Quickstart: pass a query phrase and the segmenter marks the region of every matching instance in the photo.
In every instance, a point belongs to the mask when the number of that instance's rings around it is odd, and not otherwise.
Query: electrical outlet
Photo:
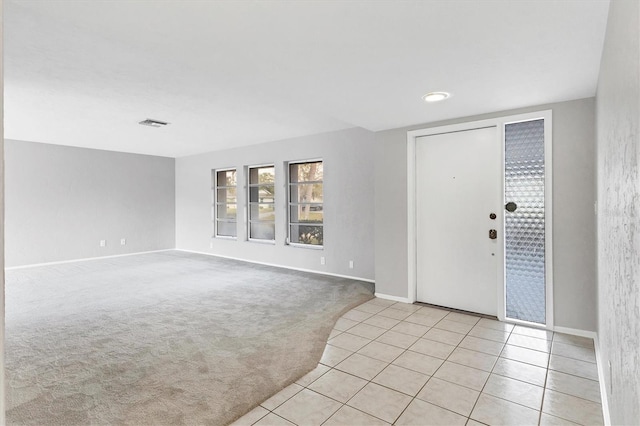
[[[353,260],[350,260],[349,263],[349,268],[352,269],[353,269],[354,265],[354,264]]]
[[[106,247],[106,240],[100,240],[99,244],[101,248],[102,247]]]
[[[120,240],[120,244],[122,245],[126,245],[126,240],[127,239],[123,238]]]
[[[326,261],[325,263],[325,257],[323,256],[321,257],[320,258],[320,263],[321,265],[325,265]]]

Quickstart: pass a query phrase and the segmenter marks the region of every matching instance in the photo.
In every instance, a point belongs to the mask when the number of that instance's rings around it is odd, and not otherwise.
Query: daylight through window
[[[214,204],[215,226],[215,235],[225,237],[237,237],[237,182],[235,169],[229,169],[227,170],[219,170],[214,173],[215,187]]]
[[[289,163],[289,243],[319,246],[323,246],[323,161],[317,161],[310,162]]]
[[[275,240],[275,217],[274,202],[275,188],[274,184],[275,174],[275,170],[273,165],[269,166],[251,167],[248,169],[249,181],[249,239],[254,240]]]

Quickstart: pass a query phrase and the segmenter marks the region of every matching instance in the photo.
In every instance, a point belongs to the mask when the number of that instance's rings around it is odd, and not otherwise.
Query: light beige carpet
[[[346,310],[373,297],[373,285],[358,281],[304,273],[175,251],[7,271],[6,278],[6,337],[7,423],[41,425],[104,424],[154,425],[171,424],[225,425],[316,366],[334,322]]]

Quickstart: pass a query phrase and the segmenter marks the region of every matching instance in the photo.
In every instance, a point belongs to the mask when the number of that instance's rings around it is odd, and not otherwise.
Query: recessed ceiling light
[[[449,93],[445,92],[431,92],[426,94],[422,97],[425,102],[436,102],[444,100],[450,97],[451,96]]]

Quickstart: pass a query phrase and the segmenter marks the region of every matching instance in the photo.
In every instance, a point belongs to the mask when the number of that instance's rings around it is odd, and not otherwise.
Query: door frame
[[[489,119],[407,131],[407,252],[408,256],[407,272],[408,300],[410,304],[417,300],[417,247],[416,232],[417,228],[416,177],[416,146],[417,138],[427,136],[492,127],[497,127],[498,147],[501,166],[500,190],[504,200],[504,171],[505,124],[544,119],[545,168],[545,287],[546,321],[545,325],[514,319],[506,318],[505,266],[504,249],[504,214],[502,213],[501,243],[498,250],[498,281],[497,290],[498,310],[497,315],[499,320],[525,324],[529,326],[553,329],[554,322],[553,307],[553,217],[552,194],[553,190],[552,165],[552,110],[546,110],[534,112],[493,118]]]

